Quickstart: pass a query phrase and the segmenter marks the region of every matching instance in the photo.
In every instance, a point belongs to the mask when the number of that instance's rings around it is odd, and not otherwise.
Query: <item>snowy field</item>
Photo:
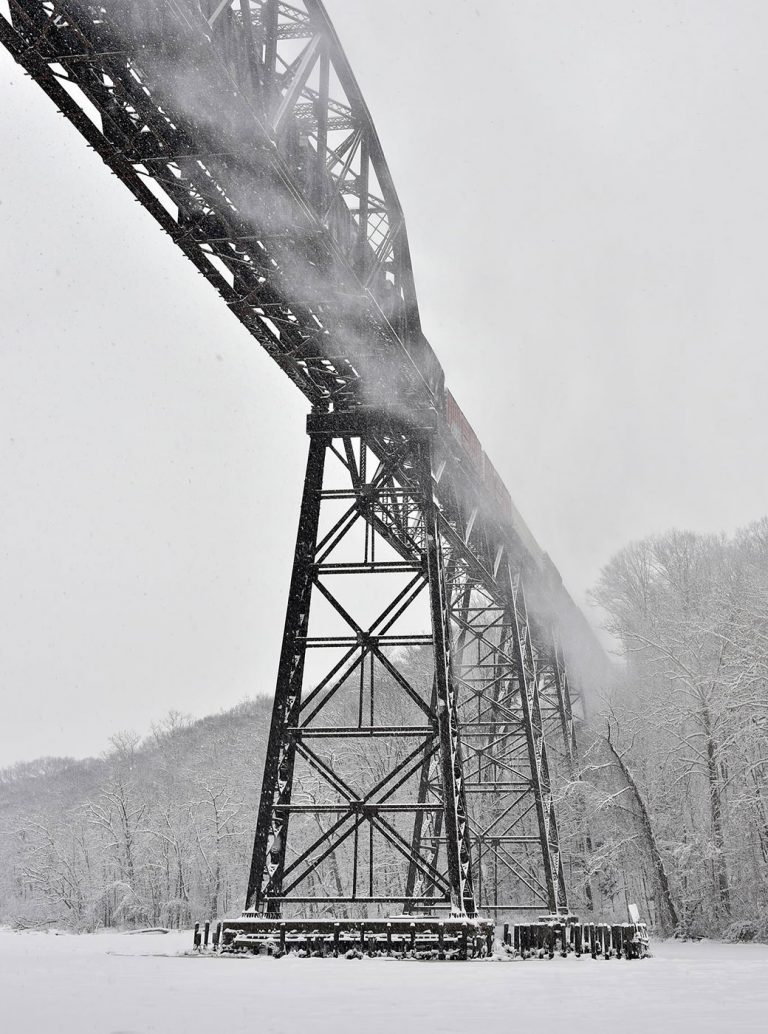
[[[62,936],[0,932],[0,996],[3,1029],[23,1034],[50,1031],[59,1034],[193,1034],[210,1030],[230,1034],[291,1034],[304,1028],[312,1034],[469,1032],[560,1029],[573,1034],[584,1032],[720,1032],[768,1031],[768,946],[746,945],[656,943],[653,958],[635,962],[582,959],[543,961],[405,962],[394,960],[314,960],[254,958],[179,957],[190,946],[190,934]]]

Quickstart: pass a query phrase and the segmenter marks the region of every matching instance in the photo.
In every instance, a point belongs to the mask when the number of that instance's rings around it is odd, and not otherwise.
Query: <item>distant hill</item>
[[[264,697],[244,702],[233,709],[193,721],[173,712],[144,738],[124,732],[113,737],[111,750],[103,757],[82,759],[45,757],[0,770],[0,922],[24,927],[54,923],[80,928],[141,923],[183,926],[200,915],[219,914],[242,904],[271,711],[271,699]]]

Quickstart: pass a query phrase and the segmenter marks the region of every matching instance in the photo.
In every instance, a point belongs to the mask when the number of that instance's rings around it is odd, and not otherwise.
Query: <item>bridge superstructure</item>
[[[375,126],[327,13],[318,0],[5,0],[0,6],[0,40],[217,291],[234,314],[310,402],[308,462],[246,904],[246,917],[365,917],[397,911],[469,918],[521,909],[567,915],[569,907],[553,790],[553,768],[572,776],[576,768],[575,699],[565,667],[581,653],[599,654],[587,625],[514,505],[509,493],[445,383],[440,364],[422,330],[403,213]]]

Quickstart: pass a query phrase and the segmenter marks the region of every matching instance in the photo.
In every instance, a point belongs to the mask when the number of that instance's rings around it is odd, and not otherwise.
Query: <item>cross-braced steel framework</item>
[[[441,503],[437,490],[440,466],[432,416],[406,422],[359,410],[313,416],[310,420],[310,451],[247,899],[247,914],[277,917],[311,907],[313,914],[399,903],[411,913],[441,908],[473,917],[478,910],[536,909],[563,913],[568,907],[544,731],[546,711],[561,713],[543,691],[546,664],[534,642],[520,578],[506,554],[483,555],[476,512],[463,521],[461,506]],[[326,659],[310,672],[306,662],[315,651]],[[492,894],[483,895],[483,873],[491,869]],[[328,459],[344,477],[328,482]],[[342,600],[340,581],[356,583]]]
[[[448,592],[431,468],[431,426],[402,426],[355,412],[314,415],[310,420],[310,450],[247,899],[247,911],[276,916],[292,905],[392,906],[405,902],[420,908],[437,905],[474,917],[475,913],[455,680],[451,662]],[[412,835],[414,820],[438,812],[446,834],[442,851],[426,850]],[[421,768],[433,762],[440,772],[432,798],[419,793]],[[422,889],[418,897],[406,890],[405,873],[410,869],[419,874]],[[310,684],[306,661],[315,652],[322,655]]]
[[[468,746],[467,791],[473,803],[470,813],[476,856],[478,894],[486,910],[504,911],[535,903],[549,912],[566,911],[568,906],[552,788],[545,729],[553,707],[545,694],[547,663],[534,644],[521,578],[507,564],[501,573],[501,599],[476,582],[469,581],[457,590],[462,594],[452,610],[460,650],[461,718]]]
[[[455,403],[445,392],[442,369],[421,328],[404,218],[373,121],[324,7],[316,0],[1,0],[0,40],[225,300],[231,311],[305,395],[313,409],[310,453],[248,896],[250,909],[272,914],[291,908],[344,910],[402,904],[406,911],[448,908],[459,914],[518,907],[566,911],[567,902],[552,788],[555,743],[567,774],[575,770],[573,710],[563,656],[554,634],[589,641],[589,632]],[[341,483],[327,483],[335,464]],[[337,524],[322,524],[337,507]]]

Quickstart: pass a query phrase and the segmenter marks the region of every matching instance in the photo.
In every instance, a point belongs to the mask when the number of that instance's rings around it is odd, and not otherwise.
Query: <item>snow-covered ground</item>
[[[476,1032],[559,1029],[573,1034],[605,1032],[719,1032],[768,1032],[768,946],[665,942],[653,945],[654,957],[641,961],[575,959],[544,961],[406,962],[384,959],[347,960],[179,957],[190,945],[190,934],[62,936],[0,932],[0,1001],[3,1030],[24,1034],[50,1031],[59,1034],[194,1034],[208,1030],[233,1034],[291,1034],[305,1028],[310,1034]]]

